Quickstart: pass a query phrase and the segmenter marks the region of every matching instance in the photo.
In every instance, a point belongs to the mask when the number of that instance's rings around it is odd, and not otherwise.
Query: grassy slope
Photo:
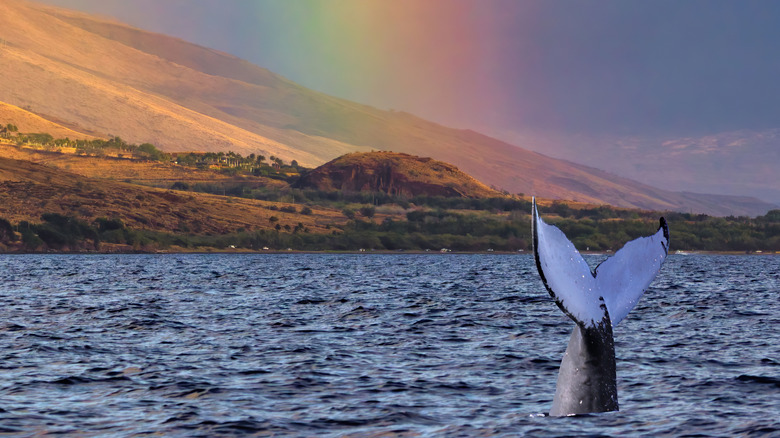
[[[209,183],[234,181],[279,188],[288,186],[284,182],[267,178],[257,177],[245,177],[235,178],[214,171],[202,170],[170,164],[150,161],[119,160],[107,158],[91,157],[40,151],[15,147],[9,144],[0,143],[0,157],[29,161],[64,170],[71,173],[90,178],[130,182],[146,185],[161,187],[170,187],[174,182],[201,183]]]
[[[46,119],[19,107],[2,102],[0,102],[0,125],[4,125],[10,122],[17,126],[20,132],[29,133],[46,133],[50,134],[55,138],[86,139],[105,138],[105,136],[97,135],[92,135],[77,127],[73,126],[65,126],[65,122],[62,124]]]
[[[0,158],[0,216],[15,224],[21,221],[39,222],[43,213],[58,213],[79,218],[89,222],[99,217],[120,218],[131,228],[170,232],[204,234],[224,234],[242,229],[251,230],[269,229],[275,224],[269,221],[270,216],[277,216],[279,224],[294,226],[300,222],[313,232],[328,233],[327,227],[343,225],[346,220],[341,213],[333,209],[313,208],[313,215],[285,213],[268,209],[273,205],[281,208],[284,204],[195,193],[173,191],[85,177],[61,170],[27,161]]]

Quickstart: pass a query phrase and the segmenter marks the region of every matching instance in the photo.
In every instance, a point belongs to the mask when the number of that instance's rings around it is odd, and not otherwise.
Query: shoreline
[[[296,250],[290,249],[282,250],[220,249],[205,249],[201,248],[189,250],[178,248],[174,250],[163,250],[145,251],[141,250],[119,251],[63,251],[29,252],[20,251],[0,252],[0,256],[7,255],[173,255],[192,254],[197,255],[218,254],[251,255],[266,254],[271,255],[294,254],[319,254],[326,255],[330,254],[339,255],[347,254],[364,255],[402,255],[406,254],[411,255],[533,255],[533,250],[503,251],[475,251],[407,250]],[[780,256],[780,252],[764,251],[753,252],[735,251],[676,251],[669,254],[671,256],[708,255],[757,256]],[[604,255],[609,257],[615,254],[614,252],[593,251],[580,251],[580,254],[593,256]]]

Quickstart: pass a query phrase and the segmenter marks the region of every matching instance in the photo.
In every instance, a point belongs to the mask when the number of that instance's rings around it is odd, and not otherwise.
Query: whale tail
[[[559,370],[556,392],[550,412],[550,416],[558,416],[618,410],[615,357],[612,327],[625,318],[658,273],[668,253],[669,235],[665,220],[661,217],[659,230],[652,236],[639,238],[631,241],[592,271],[577,250],[560,229],[544,222],[539,216],[534,197],[532,216],[532,230],[535,261],[544,285],[561,310],[576,323]]]
[[[534,197],[532,216],[532,229],[534,253],[538,271],[546,288],[561,310],[583,328],[594,327],[606,319],[614,326],[624,319],[659,272],[669,250],[669,233],[665,219],[660,217],[660,226],[655,234],[633,240],[627,243],[611,257],[605,260],[592,271],[573,244],[560,229],[543,221],[539,216]]]

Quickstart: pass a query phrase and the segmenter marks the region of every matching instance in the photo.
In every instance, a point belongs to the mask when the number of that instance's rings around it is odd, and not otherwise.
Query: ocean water
[[[0,255],[0,433],[17,436],[75,435],[80,436],[457,436],[780,436],[780,256],[671,255],[640,303],[615,330],[620,412],[559,418],[545,416],[552,402],[558,366],[574,324],[548,298],[530,255],[376,254],[184,255]],[[588,256],[596,264],[600,256]]]

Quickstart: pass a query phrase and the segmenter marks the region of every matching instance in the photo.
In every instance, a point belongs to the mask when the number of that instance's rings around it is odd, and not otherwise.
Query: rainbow
[[[175,36],[241,57],[311,89],[383,109],[398,109],[453,126],[471,127],[476,112],[482,120],[517,114],[518,102],[522,100],[521,113],[544,110],[538,91],[546,80],[533,70],[542,55],[534,40],[545,12],[546,2],[523,0],[305,0],[226,2],[212,2],[208,0],[137,0],[133,2],[97,0],[40,0],[66,7],[80,6],[90,12],[115,16],[135,26]]]
[[[416,108],[425,116],[436,115],[436,119],[448,120],[473,111],[500,112],[511,106],[506,91],[498,89],[507,79],[501,66],[515,62],[507,52],[519,25],[530,24],[535,13],[533,4],[524,2],[507,8],[505,3],[464,0],[331,0],[329,1],[243,2],[241,8],[251,8],[249,15],[257,20],[254,29],[236,28],[234,36],[255,45],[257,56],[241,55],[308,87],[359,102],[370,103],[383,108]],[[521,74],[524,66],[521,62],[512,69],[513,73]],[[257,31],[263,34],[258,42]]]

